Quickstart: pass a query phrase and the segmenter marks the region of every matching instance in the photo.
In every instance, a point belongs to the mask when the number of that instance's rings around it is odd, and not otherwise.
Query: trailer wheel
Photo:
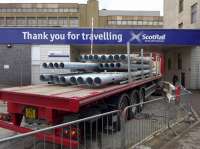
[[[137,90],[133,90],[130,94],[130,105],[134,105],[139,103],[140,102],[139,98],[139,94]],[[139,111],[139,106],[134,106],[131,108],[130,109],[128,112],[129,116],[129,119],[134,118],[135,114],[137,114]]]
[[[139,103],[145,102],[146,98],[145,100],[145,92],[144,88],[140,88],[139,91]],[[140,104],[139,109],[138,108],[139,112],[141,112],[144,106],[144,104]]]
[[[125,94],[121,94],[118,99],[118,109],[120,110],[124,110],[128,105],[129,107],[129,98],[128,94],[124,93]]]
[[[117,109],[123,111],[128,105],[129,107],[129,98],[128,94],[124,93],[112,99],[112,104],[115,108],[113,109]],[[109,122],[106,123],[109,124],[110,127],[112,132],[115,132],[120,131],[121,127],[120,118],[120,114],[116,114],[118,115],[113,115],[111,116],[111,120],[109,120]],[[111,127],[112,125],[112,129]]]

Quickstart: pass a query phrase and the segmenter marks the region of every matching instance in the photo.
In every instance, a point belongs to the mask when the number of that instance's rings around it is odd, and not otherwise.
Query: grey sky
[[[101,9],[106,8],[104,9],[115,10],[150,10],[161,11],[161,14],[163,14],[163,0],[99,0],[100,8]],[[11,2],[16,3],[14,2],[23,3],[42,3],[40,2],[48,3],[52,2],[53,3],[57,2],[74,3],[85,3],[88,1],[86,0],[51,0],[1,0],[2,3],[6,3]]]

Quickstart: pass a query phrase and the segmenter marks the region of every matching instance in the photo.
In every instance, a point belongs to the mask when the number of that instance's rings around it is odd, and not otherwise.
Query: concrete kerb
[[[196,111],[195,111],[193,107],[191,107],[191,112],[192,114],[196,120],[197,121],[181,133],[177,134],[176,133],[176,137],[172,138],[172,140],[166,143],[161,149],[168,149],[168,146],[173,143],[177,141],[177,140],[191,129],[200,123],[200,118]],[[132,149],[136,149],[138,146],[139,145],[143,143],[147,142],[154,138],[156,136],[158,136],[163,133],[167,130],[172,129],[173,131],[173,127],[179,123],[185,121],[185,118],[181,119],[183,120],[180,120],[172,125],[171,127],[167,127],[160,130],[156,132],[150,136],[148,137],[136,144],[129,148]]]
[[[185,134],[191,130],[193,128],[200,123],[200,121],[198,121],[196,122],[189,127],[180,134],[164,145],[163,146],[161,149],[168,149],[168,146],[174,143]]]
[[[174,138],[163,146],[161,149],[168,149],[168,146],[174,143],[185,134],[191,130],[193,128],[199,124],[200,124],[200,118],[196,111],[191,107],[191,111],[197,120],[197,121],[185,130],[181,133],[179,134]]]

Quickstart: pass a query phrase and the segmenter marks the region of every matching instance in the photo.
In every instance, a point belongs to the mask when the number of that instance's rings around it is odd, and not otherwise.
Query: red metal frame
[[[68,139],[58,136],[57,136],[53,134],[40,133],[42,132],[35,134],[35,136],[38,140],[51,142],[56,144],[60,144],[66,146],[66,147],[77,148],[79,144],[79,142],[77,141],[72,140]],[[0,121],[0,127],[3,128],[11,130],[16,132],[23,133],[27,133],[33,131],[33,130],[27,128],[16,126],[10,123],[5,122],[1,120]]]
[[[0,91],[0,100],[2,100],[6,101],[10,103],[13,103],[23,105],[27,105],[37,107],[42,107],[48,109],[54,109],[69,112],[78,112],[79,110],[79,102],[76,100],[63,98],[61,97],[51,96],[47,96],[32,94],[19,93],[15,92],[5,91]]]
[[[11,114],[13,124],[16,125],[20,126],[25,107],[30,106],[36,107],[38,111],[38,115],[40,119],[46,119],[48,123],[55,125],[58,119],[57,113],[55,111],[59,112],[60,111],[67,113],[73,112],[74,113],[78,113],[80,109],[80,107],[97,101],[102,99],[122,92],[136,87],[161,78],[161,76],[154,76],[152,77],[136,81],[116,87],[107,91],[98,93],[98,92],[93,93],[95,94],[90,94],[89,96],[78,98],[71,98],[71,99],[54,96],[47,96],[32,94],[19,93],[6,91],[0,91],[0,100],[3,99],[8,102],[8,113]]]
[[[119,88],[116,89],[116,87],[114,90],[106,92],[99,94],[94,95],[96,96],[81,98],[80,100],[80,104],[81,106],[86,105],[90,103],[104,98],[120,93],[125,91],[139,86],[152,81],[157,80],[161,78],[160,74],[159,76],[156,76],[152,78],[149,78],[137,81],[132,82],[119,87]]]
[[[95,92],[87,97],[77,98],[70,98],[72,99],[58,97],[54,96],[46,96],[31,94],[20,93],[5,91],[0,91],[0,100],[2,100],[7,101],[8,105],[8,112],[11,116],[11,119],[12,123],[8,123],[1,120],[0,121],[0,127],[11,130],[16,131],[14,132],[24,133],[32,131],[32,130],[27,128],[21,127],[20,126],[24,112],[24,108],[28,106],[38,107],[39,114],[46,118],[47,122],[52,124],[55,125],[56,123],[57,118],[55,117],[62,117],[62,115],[59,116],[54,114],[54,111],[59,112],[66,112],[64,113],[69,114],[72,112],[76,113],[79,112],[80,107],[83,106],[90,104],[107,97],[129,90],[145,84],[152,81],[159,80],[161,77],[161,75],[157,76],[155,76],[148,78],[132,82],[127,84],[116,86],[112,89],[112,88],[109,90],[102,93]],[[39,139],[44,139],[45,136],[46,141],[48,141],[59,144],[63,144],[63,145],[67,146],[71,145],[72,148],[76,148],[78,146],[79,142],[60,137],[60,136],[46,134],[44,133],[40,133],[35,136]]]

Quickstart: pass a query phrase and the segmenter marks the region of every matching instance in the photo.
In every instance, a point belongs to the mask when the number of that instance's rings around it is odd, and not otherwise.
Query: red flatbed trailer
[[[55,125],[62,122],[58,119],[58,114],[62,114],[78,113],[82,107],[87,106],[91,104],[96,104],[100,101],[105,99],[109,100],[108,96],[110,97],[142,87],[149,83],[159,81],[162,76],[160,75],[156,75],[150,77],[134,81],[130,83],[125,84],[121,84],[108,85],[101,88],[86,88],[82,86],[65,86],[45,84],[19,87],[7,88],[0,90],[0,100],[7,102],[7,111],[11,118],[11,122],[6,122],[0,119],[0,127],[22,133],[29,132],[33,130],[26,128],[20,126],[22,119],[25,114],[25,107],[33,107],[37,109],[37,118],[45,119],[49,124]],[[48,135],[48,140],[53,142],[54,135]],[[63,142],[64,145],[68,145],[70,140],[66,138]],[[46,134],[38,134],[37,138],[41,138]],[[59,138],[63,140],[63,138],[59,137],[57,141],[59,142]],[[75,142],[74,146],[79,142]]]

